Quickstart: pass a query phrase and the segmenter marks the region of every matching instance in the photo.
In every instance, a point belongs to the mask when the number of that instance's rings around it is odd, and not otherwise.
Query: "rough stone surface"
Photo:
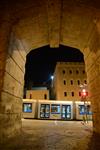
[[[4,119],[9,117],[6,111],[9,107],[12,118],[7,124],[7,118],[6,121],[6,131],[1,125],[2,135],[0,131],[0,136],[1,140],[5,138],[2,138],[3,132],[6,138],[6,132],[12,135],[12,132],[18,122],[20,130],[21,125],[20,122],[20,117],[15,120],[14,113],[16,108],[12,107],[13,102],[9,100],[11,95],[12,98],[13,96],[15,103],[17,98],[18,101],[22,98],[23,90],[22,91],[23,86],[25,67],[26,56],[31,50],[48,44],[52,47],[57,47],[61,44],[77,48],[83,53],[86,66],[87,77],[89,90],[90,95],[89,98],[92,103],[93,107],[93,122],[94,128],[97,133],[100,133],[100,115],[98,116],[100,108],[100,103],[99,105],[100,98],[99,94],[100,78],[100,21],[100,4],[99,0],[83,0],[85,1],[80,0],[74,1],[76,0],[65,1],[67,0],[57,0],[53,1],[49,0],[36,0],[33,4],[33,0],[17,0],[16,2],[12,0],[10,1],[1,0],[0,3],[0,112],[2,112],[0,116],[1,121],[6,120]],[[21,106],[19,101],[19,107],[18,112],[16,112],[16,116],[20,116],[20,112]],[[12,124],[9,131],[9,122]],[[8,94],[8,98],[4,98],[7,96]],[[1,116],[5,116],[4,118]]]
[[[8,39],[4,38],[3,39],[6,43],[2,47],[2,43],[0,46],[0,47],[3,52],[1,56],[0,54],[0,123],[0,142],[1,142],[9,137],[14,135],[21,130],[21,121],[22,103],[23,91],[24,81],[25,63],[26,57],[24,47],[23,50],[21,45],[21,48],[18,44],[18,40],[16,45],[15,46],[15,41],[14,36],[12,41],[12,36],[9,36],[9,40],[10,40],[8,47],[8,53],[7,50],[7,45]],[[4,32],[2,36],[5,38],[8,32]],[[19,42],[21,43],[21,41]]]
[[[25,118],[22,122],[22,131],[19,135],[14,138],[10,139],[9,140],[6,144],[2,144],[0,147],[0,149],[9,150],[16,150],[14,149],[23,150],[95,150],[99,150],[100,143],[98,143],[99,138],[95,135],[93,135],[92,130],[92,122],[86,123],[88,124],[82,124],[79,120],[78,122],[74,121],[63,121],[49,120],[51,121],[45,120],[25,120]],[[13,140],[13,144],[12,142]]]

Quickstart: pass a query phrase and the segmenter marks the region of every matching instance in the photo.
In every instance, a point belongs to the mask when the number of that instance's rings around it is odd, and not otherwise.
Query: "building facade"
[[[34,88],[31,90],[27,90],[26,93],[26,99],[31,99],[44,100],[49,99],[49,90],[45,87],[46,88],[42,87],[36,87],[38,88]]]
[[[81,100],[80,84],[87,83],[87,77],[85,71],[85,64],[81,62],[57,62],[54,74],[53,89],[56,101],[57,100],[64,100],[73,101],[77,101]]]

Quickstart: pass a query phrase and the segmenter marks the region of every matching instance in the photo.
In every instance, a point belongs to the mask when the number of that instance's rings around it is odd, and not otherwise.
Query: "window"
[[[74,92],[72,92],[72,96],[74,96]]]
[[[40,109],[40,118],[49,118],[50,116],[50,104],[41,104]]]
[[[80,71],[76,70],[76,74],[79,74],[79,72]]]
[[[51,113],[54,114],[60,114],[60,104],[52,104],[51,107]]]
[[[83,70],[83,74],[85,74],[85,70]]]
[[[92,115],[92,110],[90,105],[87,105],[87,113],[88,115]]]
[[[83,105],[79,105],[78,109],[79,111],[80,116],[81,115],[85,114],[90,115],[92,115],[91,107],[92,106],[88,105],[86,107]]]
[[[32,92],[30,95],[30,99],[32,99]]]
[[[82,115],[85,113],[85,109],[84,105],[79,105],[78,110],[79,108],[79,114]]]
[[[32,111],[32,103],[23,103],[23,112],[26,113],[31,113]]]
[[[67,96],[67,92],[64,92],[64,96]]]
[[[62,74],[65,74],[65,70],[61,71],[64,73]]]
[[[79,96],[81,96],[81,92],[79,92]]]
[[[77,80],[78,85],[80,85],[80,80]]]
[[[87,82],[88,81],[84,80],[84,83],[87,84]]]
[[[69,70],[69,73],[72,74],[72,70]]]
[[[70,81],[71,85],[73,85],[73,80]]]
[[[66,80],[64,80],[64,85],[66,85]]]
[[[44,99],[47,99],[47,94],[44,94]]]

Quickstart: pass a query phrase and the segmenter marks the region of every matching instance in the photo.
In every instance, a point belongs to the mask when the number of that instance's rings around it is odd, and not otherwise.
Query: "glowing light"
[[[52,81],[54,78],[53,74],[51,77]]]
[[[82,92],[86,92],[86,89],[83,89]]]

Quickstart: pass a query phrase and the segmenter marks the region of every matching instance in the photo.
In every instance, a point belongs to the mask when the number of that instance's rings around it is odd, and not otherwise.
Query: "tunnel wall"
[[[10,33],[8,52],[5,50],[6,55],[4,60],[2,60],[3,70],[3,78],[1,78],[3,81],[2,87],[0,89],[1,90],[0,97],[0,127],[1,131],[0,132],[0,136],[1,142],[5,139],[18,133],[21,129],[21,121],[22,103],[23,94],[24,80],[25,66],[26,58],[26,54],[25,49],[21,41],[15,37],[14,32]],[[0,56],[3,58],[1,54]],[[4,66],[5,64],[5,68]]]
[[[100,26],[98,23],[98,28],[99,30],[95,30],[95,25],[91,26],[95,20],[96,14],[96,10],[89,8],[84,5],[76,4],[72,3],[75,1],[57,0],[53,1],[47,0],[49,1],[43,0],[38,0],[33,5],[33,0],[31,2],[25,0],[24,4],[20,1],[16,1],[16,6],[14,1],[5,6],[4,2],[4,8],[1,8],[2,5],[0,5],[0,64],[0,141],[4,141],[2,140],[7,138],[5,137],[11,136],[18,132],[20,132],[21,128],[21,109],[22,111],[21,101],[23,93],[23,87],[25,67],[25,63],[26,53],[30,52],[31,49],[34,49],[48,44],[52,47],[59,47],[59,44],[70,46],[80,49],[82,53],[83,52],[85,60],[87,76],[88,80],[89,92],[89,98],[92,103],[93,111],[93,119],[94,131],[100,133],[100,89],[99,91],[100,83],[100,46],[99,48],[100,40],[99,41],[100,34]],[[11,28],[16,24],[16,32]],[[11,16],[10,20],[6,18],[9,17]],[[23,44],[27,44],[27,51],[26,49],[26,45]]]
[[[96,24],[94,30],[92,33],[90,37],[88,45],[84,50],[84,56],[86,67],[87,76],[88,82],[89,98],[89,100],[90,100],[92,104],[93,116],[93,129],[95,132],[100,134],[100,38],[99,38],[100,36],[96,26]]]

